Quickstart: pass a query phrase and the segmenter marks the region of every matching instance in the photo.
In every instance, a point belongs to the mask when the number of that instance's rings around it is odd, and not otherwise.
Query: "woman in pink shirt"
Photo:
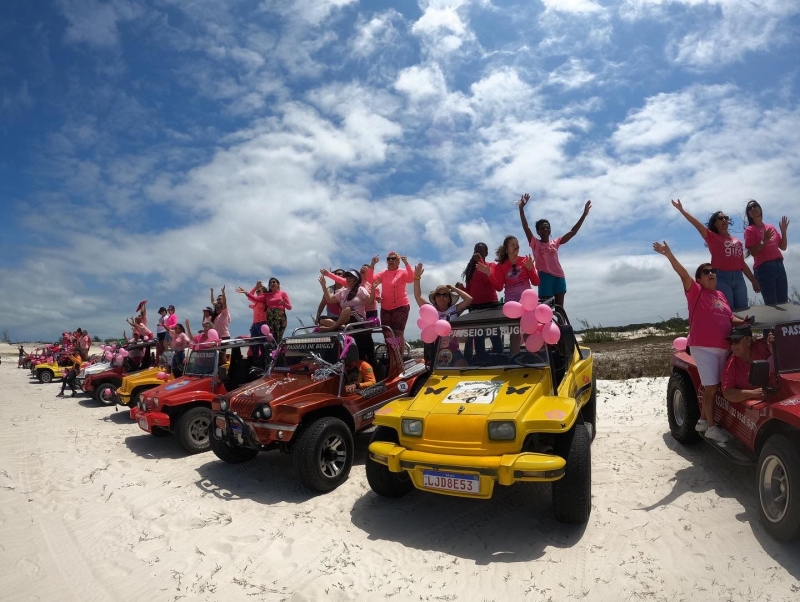
[[[788,302],[788,281],[781,251],[786,251],[788,243],[787,234],[789,219],[784,215],[779,224],[781,232],[779,234],[774,226],[763,222],[762,208],[758,202],[751,198],[746,207],[748,225],[744,233],[746,250],[754,257],[754,266],[753,270],[760,286],[765,305],[772,305]]]
[[[671,201],[672,205],[695,227],[706,242],[711,254],[711,266],[717,269],[717,289],[724,294],[731,308],[738,309],[748,307],[747,290],[743,275],[750,280],[755,292],[760,292],[760,288],[757,280],[744,260],[743,244],[738,239],[729,234],[728,230],[731,222],[730,218],[721,211],[714,212],[710,217],[707,224],[703,225],[700,221],[683,209],[680,199]]]
[[[237,293],[244,294],[251,302],[250,306],[253,311],[253,316],[250,331],[251,338],[262,337],[261,327],[267,323],[267,311],[265,295],[267,291],[259,279],[249,293],[240,286],[235,289]],[[258,358],[264,354],[264,349],[262,344],[250,346],[253,353],[253,357]]]
[[[518,202],[520,217],[523,229],[533,251],[535,262],[538,268],[541,280],[538,290],[540,301],[555,297],[555,303],[563,308],[567,289],[565,275],[558,258],[558,250],[561,245],[565,244],[575,236],[581,227],[591,208],[591,200],[586,201],[582,215],[569,232],[560,237],[554,239],[550,239],[551,229],[549,221],[545,219],[541,219],[536,222],[535,226],[539,239],[535,238],[530,229],[523,209],[531,197],[525,193]]]
[[[177,378],[183,374],[183,364],[185,356],[185,351],[191,343],[191,339],[186,335],[186,329],[189,325],[188,319],[186,322],[186,328],[180,324],[176,324],[174,328],[170,328],[169,331],[172,338],[172,348],[174,352],[172,360],[172,370],[173,376]]]
[[[507,236],[500,247],[496,251],[496,264],[491,269],[485,264],[480,263],[475,266],[477,270],[489,276],[490,280],[497,291],[504,290],[504,302],[514,301],[519,302],[524,291],[530,289],[531,284],[538,285],[540,281],[533,259],[529,256],[523,257],[519,256],[519,246],[518,239],[513,236]],[[521,336],[518,334],[510,336],[511,355],[519,353]]]
[[[716,269],[709,263],[703,263],[697,268],[694,279],[675,257],[666,242],[661,243],[653,242],[653,248],[656,252],[665,256],[681,279],[688,303],[690,328],[688,341],[704,390],[701,417],[695,428],[699,432],[705,432],[706,437],[717,442],[725,442],[729,437],[727,433],[715,424],[713,413],[714,407],[714,400],[718,391],[729,347],[726,337],[730,334],[732,325],[743,324],[742,320],[733,315],[725,297],[717,288]]]
[[[483,264],[488,266],[491,272],[495,265],[493,262],[485,263],[488,255],[488,246],[484,242],[479,242],[474,247],[474,252],[463,273],[464,284],[456,283],[456,288],[463,290],[472,297],[473,301],[469,308],[470,311],[495,306],[498,302],[497,292],[491,281],[490,276],[477,269],[477,264]],[[485,355],[485,337],[474,337],[467,340],[465,344],[464,354],[468,362],[472,360],[473,354],[473,348],[476,355]],[[490,337],[493,353],[502,353],[502,340],[499,335]]]
[[[399,256],[395,251],[389,251],[386,259],[388,268],[375,275],[372,279],[373,284],[377,281],[382,287],[380,318],[381,324],[390,327],[399,340],[400,350],[405,349],[404,333],[410,310],[410,304],[406,289],[408,285],[414,283],[414,272],[405,255]],[[402,259],[405,268],[401,270],[398,265]],[[377,262],[377,256],[373,260],[373,267]]]
[[[211,294],[211,298],[214,309],[212,316],[214,327],[218,334],[221,340],[226,340],[230,339],[230,325],[231,319],[230,312],[227,305],[227,299],[224,284],[221,289],[221,293],[214,301],[214,289],[210,288]]]
[[[171,343],[172,339],[171,330],[175,328],[178,324],[178,318],[174,305],[169,305],[167,309],[167,316],[164,321],[164,326],[167,330],[166,343],[165,348],[171,348]]]

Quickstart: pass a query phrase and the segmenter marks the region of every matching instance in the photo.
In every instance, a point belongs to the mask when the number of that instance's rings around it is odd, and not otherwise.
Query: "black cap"
[[[743,324],[737,326],[733,328],[731,332],[726,338],[729,341],[735,340],[739,340],[745,337],[751,337],[753,336],[751,328],[748,324]]]

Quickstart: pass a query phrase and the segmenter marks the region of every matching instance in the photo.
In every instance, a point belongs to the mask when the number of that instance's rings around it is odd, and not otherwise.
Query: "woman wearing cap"
[[[497,291],[504,290],[504,302],[514,301],[519,302],[524,291],[529,289],[533,285],[538,285],[540,281],[532,256],[520,257],[518,239],[513,236],[507,236],[500,247],[496,251],[496,263],[492,269],[485,264],[476,264],[476,269],[489,277],[493,285]],[[512,355],[519,352],[521,339],[520,334],[511,334],[510,339],[510,350]]]
[[[354,270],[348,270],[343,273],[347,283],[332,294],[328,290],[324,274],[320,276],[319,281],[323,290],[323,300],[327,303],[337,303],[340,308],[340,313],[337,319],[323,318],[319,320],[319,331],[324,332],[338,330],[346,324],[366,321],[366,305],[374,300],[374,288],[371,293],[361,285],[361,277],[359,272]]]
[[[534,237],[529,227],[524,211],[524,207],[530,199],[530,194],[523,194],[518,202],[520,217],[523,229],[533,251],[535,261],[538,267],[541,281],[538,290],[540,300],[555,298],[555,303],[563,308],[567,289],[565,275],[558,257],[558,250],[560,246],[565,244],[575,236],[581,227],[591,208],[591,200],[586,201],[582,215],[569,232],[557,238],[551,239],[551,227],[549,221],[545,219],[539,219],[535,224],[536,232],[539,238]]]
[[[704,389],[701,417],[696,426],[697,432],[704,432],[706,437],[717,442],[724,442],[728,440],[728,434],[715,424],[713,413],[715,397],[719,389],[722,371],[727,358],[728,346],[726,338],[731,333],[731,326],[745,323],[733,315],[725,297],[717,288],[716,269],[709,263],[703,263],[697,269],[693,280],[684,266],[676,259],[666,242],[661,243],[653,242],[653,248],[656,252],[665,256],[681,279],[688,303],[690,327],[688,341]]]
[[[684,209],[680,199],[671,201],[672,205],[695,227],[706,242],[711,254],[711,266],[717,269],[717,287],[725,296],[731,309],[745,308],[749,305],[747,295],[747,289],[744,279],[745,275],[751,283],[755,292],[760,292],[759,284],[749,267],[745,262],[742,242],[728,232],[731,221],[729,217],[721,211],[714,212],[705,225]]]
[[[327,304],[325,295],[323,295],[318,307],[317,313],[315,319],[315,324],[319,325],[323,310],[326,310],[325,318],[337,321],[341,313],[341,308],[339,304],[335,299],[331,302]],[[332,298],[342,286],[346,285],[345,273],[343,269],[337,269],[332,272],[321,268],[320,273],[331,280],[335,283],[326,289]]]
[[[217,296],[216,301],[214,299],[214,289],[210,288],[211,294],[211,299],[214,306],[214,310],[212,317],[214,328],[217,332],[221,340],[226,340],[230,339],[230,325],[231,319],[230,312],[227,305],[227,299],[224,284],[221,289],[221,294]]]
[[[722,380],[723,395],[728,401],[736,403],[746,402],[757,403],[763,400],[765,395],[761,388],[752,388],[749,382],[749,374],[750,366],[753,360],[769,360],[772,355],[772,342],[774,338],[771,332],[767,338],[754,339],[752,331],[747,323],[734,328],[727,338],[730,345],[731,355],[727,361]]]
[[[382,325],[390,327],[399,341],[400,349],[405,349],[404,333],[410,310],[410,304],[406,289],[407,285],[414,282],[414,273],[405,255],[399,256],[395,251],[390,251],[387,255],[387,268],[372,277],[371,281],[373,285],[377,282],[382,285],[380,320]],[[379,257],[373,257],[372,265],[377,264]],[[404,269],[399,269],[400,260],[404,263]]]
[[[746,250],[754,257],[754,273],[759,283],[765,304],[772,305],[788,302],[788,281],[781,251],[787,251],[787,234],[789,219],[784,215],[779,224],[780,234],[773,225],[763,223],[762,208],[756,200],[751,199],[746,206],[746,213],[748,224],[744,233]]]
[[[418,263],[414,271],[414,291],[415,299],[419,307],[429,304],[433,305],[439,315],[439,319],[449,320],[451,316],[459,314],[472,304],[473,299],[466,291],[458,289],[450,285],[440,285],[434,290],[429,293],[427,302],[423,297],[421,291],[421,278],[424,271],[424,267],[422,263]],[[459,297],[463,299],[459,302]]]

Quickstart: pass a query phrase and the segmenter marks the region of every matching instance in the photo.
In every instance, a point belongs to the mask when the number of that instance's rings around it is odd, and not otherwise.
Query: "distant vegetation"
[[[688,320],[677,316],[672,318],[653,323],[641,323],[622,326],[613,326],[605,327],[601,325],[592,325],[585,319],[578,320],[583,329],[576,330],[576,334],[581,334],[582,343],[591,344],[613,342],[621,339],[620,334],[644,330],[649,330],[653,331],[651,336],[676,336],[686,334],[688,330]]]

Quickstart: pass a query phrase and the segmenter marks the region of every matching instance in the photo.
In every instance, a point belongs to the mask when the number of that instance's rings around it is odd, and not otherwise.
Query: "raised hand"
[[[768,228],[766,230],[765,228],[764,241],[765,245],[768,242],[772,239],[774,235],[774,231],[772,229]]]
[[[584,214],[588,214],[591,208],[592,204],[591,205],[591,200],[587,200],[584,207]]]
[[[241,287],[237,287],[235,290],[235,292],[239,293],[246,294],[247,291]]]
[[[415,267],[414,273],[415,277],[421,277],[424,272],[424,270],[423,263],[419,262]]]
[[[517,203],[520,207],[524,207],[530,199],[530,194],[526,193],[522,195]]]
[[[409,265],[407,256],[405,255],[401,255],[400,258],[404,265],[408,266]]]
[[[488,276],[491,275],[491,270],[488,265],[487,265],[483,263],[477,263],[475,267],[476,269],[477,270],[484,274]]]
[[[671,250],[668,245],[666,241],[663,241],[663,243],[654,242],[653,247],[654,251],[665,256],[671,255]]]
[[[525,268],[529,271],[533,270],[534,265],[534,261],[531,255],[526,255],[523,264]]]
[[[780,222],[780,227],[781,231],[785,234],[788,228],[790,221],[787,216],[783,216]]]
[[[676,199],[678,200],[671,200],[671,204],[677,209],[681,212],[683,212],[683,208],[680,199]]]

